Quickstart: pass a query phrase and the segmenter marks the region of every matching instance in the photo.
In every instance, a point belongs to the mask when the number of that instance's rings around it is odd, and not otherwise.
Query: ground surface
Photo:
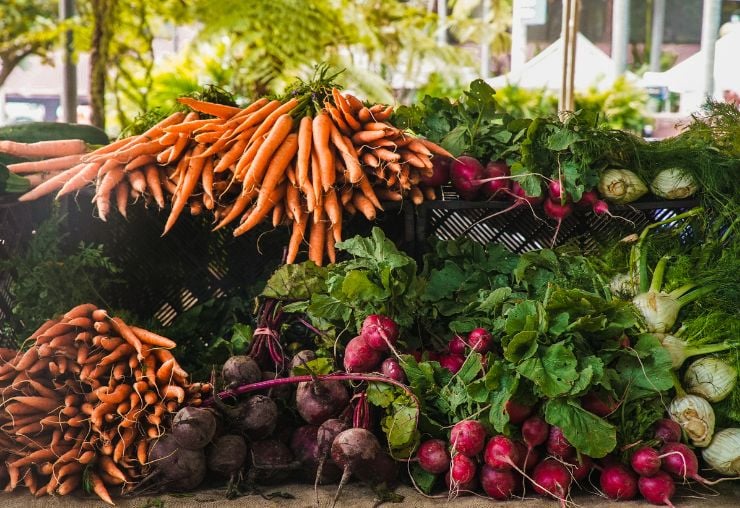
[[[225,500],[223,490],[205,490],[183,497],[165,496],[116,499],[117,506],[125,508],[191,508],[239,507],[312,508],[316,507],[313,487],[305,485],[286,485],[278,487],[265,488],[264,493],[282,492],[291,494],[295,499],[276,498],[269,500],[256,495],[243,497],[233,500]],[[712,495],[703,490],[699,492],[684,491],[673,500],[677,508],[740,508],[740,482],[728,482],[718,486],[719,495]],[[95,499],[72,496],[64,498],[37,498],[21,491],[10,494],[0,493],[0,508],[44,508],[51,507],[97,508],[107,506]],[[403,504],[385,504],[386,507],[406,507],[423,508],[436,507],[471,508],[488,507],[495,503],[487,499],[474,497],[462,497],[448,502],[444,499],[426,499],[408,487],[400,487],[397,492],[404,496]],[[349,484],[345,489],[338,503],[337,507],[360,508],[373,508],[376,503],[371,492],[358,484]],[[578,496],[573,500],[577,505],[585,507],[636,508],[646,508],[650,506],[645,502],[611,502],[598,497]],[[531,498],[508,502],[505,508],[556,508],[559,503],[541,498]],[[320,491],[321,507],[328,507],[334,492],[333,487],[322,487]]]

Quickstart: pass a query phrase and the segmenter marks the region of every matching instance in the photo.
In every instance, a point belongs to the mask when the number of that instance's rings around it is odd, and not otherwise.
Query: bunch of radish
[[[436,358],[442,367],[447,369],[454,373],[458,372],[464,363],[467,356],[471,351],[484,355],[488,352],[493,350],[494,346],[494,340],[492,335],[487,329],[478,327],[474,329],[465,336],[456,333],[449,342],[447,347],[447,351],[443,353]]]
[[[383,315],[371,314],[363,322],[359,335],[349,341],[344,352],[344,367],[346,372],[354,372],[365,373],[379,370],[393,379],[403,382],[405,376],[396,359],[388,356],[388,352],[393,352],[396,358],[398,355],[395,345],[399,337],[399,327],[392,319]]]

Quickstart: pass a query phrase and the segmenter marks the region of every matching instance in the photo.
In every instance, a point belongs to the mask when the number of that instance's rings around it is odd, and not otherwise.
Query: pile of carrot
[[[432,156],[450,154],[433,143],[406,133],[388,122],[394,108],[382,104],[366,105],[355,97],[332,88],[321,108],[312,114],[305,111],[298,96],[282,100],[259,99],[243,109],[185,97],[179,100],[192,111],[174,113],[140,135],[121,139],[82,158],[81,162],[20,197],[21,201],[34,199],[56,190],[59,197],[95,182],[96,190],[94,198],[100,218],[105,220],[113,204],[124,217],[129,201],[143,199],[164,208],[168,202],[172,206],[163,233],[170,230],[184,210],[196,215],[208,210],[212,212],[216,230],[235,223],[234,236],[241,235],[266,220],[276,227],[284,223],[293,228],[287,251],[287,263],[294,262],[303,244],[308,244],[308,258],[321,265],[326,257],[333,262],[335,258],[334,244],[342,239],[343,212],[358,213],[373,221],[383,201],[399,201],[408,198],[416,204],[435,199],[434,188],[422,186],[422,177],[432,173]]]
[[[148,454],[150,445],[162,435],[171,415],[184,405],[200,405],[202,395],[212,390],[210,385],[188,382],[187,374],[179,365],[169,350],[176,345],[172,340],[126,323],[91,304],[82,304],[67,312],[62,318],[47,321],[26,342],[30,346],[22,351],[0,349],[0,431],[0,484],[8,492],[23,484],[35,495],[69,494],[82,485],[108,503],[113,504],[109,490],[120,487],[122,493],[132,489],[148,472]]]
[[[10,172],[26,178],[33,189],[46,181],[52,179],[71,167],[79,164],[88,150],[87,145],[84,140],[74,139],[66,139],[64,140],[43,141],[31,143],[25,143],[6,140],[0,140],[0,153],[39,160],[11,164],[7,166]]]

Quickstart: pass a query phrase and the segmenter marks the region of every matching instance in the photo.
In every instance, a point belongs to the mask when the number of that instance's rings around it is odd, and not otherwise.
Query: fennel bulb
[[[673,168],[660,171],[655,177],[649,186],[652,193],[659,197],[670,200],[687,198],[695,194],[699,187],[698,184],[691,174],[684,170],[679,168]]]
[[[720,473],[733,476],[740,475],[740,428],[729,428],[718,431],[714,436],[709,446],[702,451],[702,456],[709,466]]]
[[[704,398],[694,395],[682,395],[675,398],[671,403],[669,407],[669,412],[671,419],[679,423],[695,447],[705,447],[709,445],[714,434],[715,416],[712,406]]]
[[[738,373],[735,367],[717,358],[711,357],[704,357],[691,363],[687,369],[684,376],[684,388],[689,393],[701,396],[711,402],[718,402],[726,398],[732,391],[736,385]]]
[[[598,189],[601,195],[608,201],[618,204],[626,204],[637,200],[648,192],[648,188],[639,176],[627,169],[607,169],[601,175],[598,185]]]

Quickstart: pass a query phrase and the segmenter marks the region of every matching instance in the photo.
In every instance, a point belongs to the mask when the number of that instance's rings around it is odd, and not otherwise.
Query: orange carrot
[[[64,314],[62,317],[63,320],[69,320],[74,319],[80,317],[91,317],[93,311],[97,309],[97,305],[90,303],[84,303],[74,307]]]
[[[226,215],[222,218],[218,225],[213,228],[213,231],[220,229],[230,223],[242,214],[247,207],[259,193],[258,189],[254,189],[249,192],[242,191],[233,204],[233,205]]]
[[[382,148],[378,147],[373,150],[374,154],[381,160],[388,162],[396,162],[401,159],[401,155],[395,152]]]
[[[183,388],[179,386],[170,384],[165,386],[162,390],[162,395],[164,399],[176,399],[178,403],[183,403],[185,399],[185,392]]]
[[[312,144],[312,122],[311,117],[306,116],[301,119],[299,127],[298,147],[298,154],[296,164],[296,178],[299,187],[303,187],[308,178]]]
[[[231,136],[235,137],[242,132],[252,127],[260,124],[273,112],[281,106],[281,102],[277,100],[273,100],[263,105],[252,113],[245,117],[244,121],[235,129]]]
[[[419,142],[425,146],[429,151],[436,155],[440,155],[446,157],[453,158],[452,154],[438,145],[432,142],[422,138],[417,138]]]
[[[308,220],[305,219],[300,221],[294,220],[286,258],[286,264],[292,264],[295,260],[303,240],[306,227]]]
[[[375,208],[382,210],[384,210],[375,192],[368,179],[369,178],[363,178],[359,183],[359,187],[363,194],[368,198]]]
[[[262,121],[257,129],[252,136],[254,138],[258,138],[268,133],[280,117],[288,113],[298,105],[299,101],[295,98],[291,98],[272,112]]]
[[[115,507],[115,505],[110,496],[105,485],[99,475],[92,471],[89,474],[88,478],[93,491],[105,502]]]
[[[298,148],[298,140],[296,134],[289,134],[275,152],[269,164],[261,185],[257,201],[257,207],[264,205],[264,201],[271,195],[273,191],[285,178],[285,171],[288,165],[295,155]]]
[[[136,456],[138,461],[141,465],[147,465],[148,445],[146,439],[141,439],[137,444],[136,452]]]
[[[363,106],[357,113],[357,117],[359,121],[363,123],[366,122],[370,121],[372,118],[370,110],[367,107]]]
[[[173,226],[186,204],[188,199],[193,192],[197,184],[200,180],[201,173],[205,163],[205,159],[197,159],[193,158],[190,162],[186,173],[182,181],[182,185],[178,185],[178,192],[173,202],[171,211],[164,228],[163,235],[167,233]],[[193,155],[197,155],[204,150],[204,146],[199,144],[194,148]]]
[[[255,205],[255,206],[243,222],[234,230],[233,235],[238,236],[245,233],[253,228],[263,220],[271,210],[273,206],[284,198],[286,191],[286,185],[282,184],[275,188],[270,195],[265,195],[261,205]]]
[[[301,207],[300,194],[298,188],[292,185],[288,185],[286,192],[286,210],[291,218],[292,217],[294,221],[300,223],[303,219]]]
[[[162,190],[160,178],[160,171],[153,163],[144,168],[144,173],[146,184],[159,208],[164,208],[165,204],[164,197]]]
[[[210,206],[207,206],[208,209],[212,209],[214,200],[213,192],[213,188],[214,166],[212,158],[207,158],[201,176],[201,184],[203,191],[204,195],[210,199]]]
[[[17,200],[21,202],[34,200],[44,196],[61,188],[69,181],[86,168],[87,164],[81,163],[73,167],[58,174],[52,178],[43,182],[38,186],[32,189],[19,197]]]
[[[313,206],[314,222],[318,221],[321,214],[320,212],[323,208],[323,201],[322,178],[320,165],[315,149],[311,155],[311,182],[313,186]]]
[[[367,219],[371,221],[376,218],[376,211],[375,207],[370,200],[360,193],[354,193],[352,202],[356,209],[360,211]]]
[[[324,104],[324,108],[329,114],[336,128],[344,135],[350,135],[352,131],[348,125],[345,121],[342,114],[340,110],[335,107],[330,103],[327,100]]]
[[[316,222],[311,226],[311,230],[309,236],[309,260],[313,261],[317,266],[322,266],[323,262],[323,257],[325,242],[326,226],[322,219],[323,219],[323,213],[318,222]]]
[[[370,144],[379,140],[385,137],[385,132],[381,130],[368,130],[364,131],[359,131],[352,135],[352,142],[356,145],[363,145]]]
[[[124,178],[125,174],[120,166],[112,169],[104,175],[96,192],[96,197],[105,196],[109,195],[115,186]]]
[[[354,131],[358,131],[361,127],[358,121],[353,117],[353,109],[348,99],[342,96],[336,88],[332,88],[332,95],[337,106],[342,113],[346,122],[348,125],[350,130]]]
[[[248,191],[262,182],[269,163],[273,155],[281,146],[288,136],[293,126],[293,118],[287,113],[280,116],[276,121],[266,138],[264,142],[257,152],[248,170],[244,180],[243,186]],[[296,141],[296,151],[297,149],[297,139]]]
[[[50,158],[55,158],[63,156],[79,154],[84,154],[87,146],[84,140],[76,139],[66,139],[64,140],[43,141],[32,143],[26,143],[4,140],[0,140],[0,152],[10,155],[25,157]]]
[[[230,118],[241,111],[241,108],[198,100],[188,97],[181,97],[176,100],[181,103],[196,111],[221,118],[227,119]]]
[[[175,347],[176,343],[172,340],[149,331],[135,326],[130,326],[130,328],[143,344],[148,344],[155,347],[162,348],[171,349]]]
[[[127,218],[127,206],[130,189],[128,183],[124,180],[117,185],[115,189],[116,193],[116,205],[117,209],[121,215],[125,218]]]
[[[51,172],[59,170],[67,169],[82,162],[83,154],[73,154],[40,161],[26,162],[11,164],[7,165],[8,170],[12,173],[19,174],[23,174],[41,172]]]
[[[42,448],[14,461],[7,463],[9,467],[18,468],[34,464],[39,464],[49,460],[57,459],[54,453],[50,448]]]
[[[334,156],[329,143],[331,133],[332,123],[331,118],[325,113],[321,112],[313,119],[312,132],[313,147],[317,155],[321,177],[321,186],[326,192],[334,183],[335,179]]]

